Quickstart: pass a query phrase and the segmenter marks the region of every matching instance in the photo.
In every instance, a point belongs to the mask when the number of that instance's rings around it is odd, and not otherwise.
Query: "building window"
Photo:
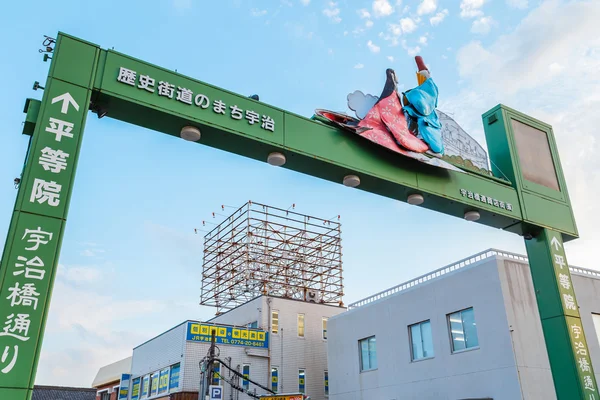
[[[142,398],[146,398],[149,397],[149,390],[150,392],[149,386],[150,388],[149,383],[150,377],[151,376],[147,375],[143,378],[142,391]]]
[[[303,314],[298,314],[297,321],[297,331],[298,337],[304,337],[305,329],[305,315]]]
[[[376,336],[371,336],[371,337],[363,339],[359,341],[360,368],[361,372],[366,371],[377,369],[376,341]]]
[[[159,380],[159,372],[156,372],[152,374],[150,384],[150,397],[156,395],[158,390]]]
[[[279,324],[278,311],[272,311],[271,316],[271,330],[272,334],[278,334],[279,328]]]
[[[110,400],[110,394],[107,389],[107,391],[99,393],[99,396],[100,400]]]
[[[324,372],[324,392],[325,396],[329,396],[329,385],[328,372],[326,369]]]
[[[258,321],[254,321],[254,322],[247,324],[247,327],[253,329],[257,329],[258,327]]]
[[[325,340],[327,340],[327,326],[328,318],[322,318],[322,338]]]
[[[304,394],[305,392],[305,369],[299,369],[298,380],[298,392]]]
[[[411,346],[411,357],[412,361],[421,360],[421,359],[430,358],[434,356],[433,344],[432,339],[431,325],[429,320],[409,326]]]
[[[271,370],[271,390],[276,393],[278,392],[278,367],[272,367]]]
[[[478,347],[478,339],[476,325],[473,308],[468,308],[448,315],[448,322],[451,335],[452,351],[455,352]]]
[[[245,364],[243,365],[242,374],[243,374],[242,387],[246,390],[250,389],[249,388],[249,382],[250,366],[249,364]]]
[[[169,391],[170,390],[175,389],[179,387],[180,368],[180,364],[178,363],[179,364],[172,365],[170,371]]]

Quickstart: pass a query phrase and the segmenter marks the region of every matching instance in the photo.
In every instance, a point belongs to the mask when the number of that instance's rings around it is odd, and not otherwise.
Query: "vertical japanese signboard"
[[[576,358],[577,371],[584,395],[586,400],[599,400],[600,397],[597,392],[597,387],[586,340],[584,335],[579,312],[579,308],[576,301],[570,273],[561,237],[558,232],[547,230],[547,239],[550,245],[550,253],[554,268],[558,290],[564,314],[566,318],[569,336],[574,357]]]
[[[0,387],[31,388],[34,377],[31,366],[37,363],[48,304],[56,268],[64,221],[67,212],[70,193],[89,97],[88,89],[54,79],[48,79],[44,104],[41,109],[18,196],[2,261],[0,299]]]
[[[563,245],[561,234],[552,230],[544,229],[537,238],[530,240],[526,242],[534,282],[544,289],[536,292],[547,347],[553,347],[555,351],[548,354],[553,369],[562,366],[562,373],[558,375],[554,374],[555,385],[560,399],[562,394],[571,396],[570,398],[582,398],[586,400],[600,400],[590,356],[581,321],[570,272]],[[572,370],[566,367],[572,359],[576,370]],[[573,391],[578,385],[581,396],[577,396]],[[552,264],[553,268],[548,268],[548,260]]]

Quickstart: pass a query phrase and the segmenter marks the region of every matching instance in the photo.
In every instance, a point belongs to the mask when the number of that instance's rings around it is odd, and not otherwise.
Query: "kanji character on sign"
[[[487,201],[487,196],[483,195],[481,195],[480,200],[481,202],[486,203]]]
[[[231,116],[233,119],[240,120],[243,118],[243,110],[242,110],[236,106],[238,105],[234,105],[230,107],[231,109]]]
[[[225,115],[226,111],[226,106],[224,102],[220,100],[218,100],[213,103],[213,110],[215,113],[219,113]]]
[[[463,197],[467,195],[467,191],[464,189],[460,189],[460,192]]]
[[[565,308],[568,309],[573,310],[577,310],[577,308],[575,304],[575,301],[572,295],[568,294],[563,294],[564,304],[565,302]]]
[[[42,154],[39,159],[39,164],[43,166],[44,170],[49,171],[53,173],[58,173],[61,171],[66,169],[67,165],[66,158],[68,158],[69,154],[64,152],[61,150],[54,150],[49,147],[46,147],[40,151]]]
[[[60,193],[62,186],[53,181],[47,182],[41,179],[35,178],[30,198],[30,202],[34,202],[37,200],[38,203],[42,204],[46,201],[50,206],[54,207],[58,206],[60,202]]]
[[[583,356],[587,356],[587,350],[584,345],[583,342],[576,342],[574,343],[576,350],[576,354],[579,355]]]
[[[12,358],[5,367],[0,370],[2,373],[6,374],[10,372],[13,368],[16,363],[18,356],[18,352],[19,348],[18,345],[14,345],[13,348],[13,354]],[[5,347],[4,351],[0,360],[2,366],[6,364],[9,354],[10,350],[10,346],[5,346]]]
[[[195,105],[200,107],[203,109],[205,109],[209,107],[210,103],[210,99],[206,96],[203,94],[197,94],[195,98]]]
[[[25,257],[21,256],[17,256],[17,263],[15,263],[15,267],[18,270],[13,271],[13,276],[17,276],[25,273],[26,278],[42,280],[44,278],[46,270],[40,269],[45,267],[43,261],[37,256],[29,260]],[[37,268],[31,268],[33,267],[39,267]],[[23,270],[19,268],[25,268]]]
[[[7,318],[5,325],[2,332],[0,332],[0,336],[10,336],[22,341],[26,341],[29,340],[28,334],[28,330],[30,325],[29,314],[17,314],[16,319],[14,314],[10,314]]]
[[[571,283],[568,275],[567,275],[560,273],[559,276],[559,282],[562,287],[567,290],[570,290],[571,286]]]
[[[158,92],[159,96],[165,96],[171,98],[173,98],[174,90],[174,85],[172,84],[167,83],[169,82],[160,81],[159,83]]]
[[[558,254],[554,254],[555,261],[554,259],[554,261],[556,265],[560,266],[561,270],[562,270],[565,265],[566,267],[566,263],[563,256]]]
[[[70,138],[73,138],[72,129],[73,131],[74,124],[69,122],[64,121],[54,118],[50,117],[49,122],[50,126],[45,128],[46,132],[54,133],[56,136],[55,140],[60,142],[63,136]]]
[[[587,375],[585,376],[584,377],[584,386],[586,390],[590,390],[595,391],[595,390],[591,376]]]
[[[475,193],[474,196],[474,200],[479,201],[480,201],[480,195],[479,193]]]
[[[117,80],[120,82],[131,85],[131,86],[135,86],[136,77],[137,73],[135,71],[120,67],[119,74]]]
[[[589,372],[591,371],[589,362],[588,362],[586,358],[580,357],[578,360],[579,367],[582,372]]]
[[[25,250],[32,251],[36,251],[39,247],[40,244],[46,244],[53,238],[53,233],[42,231],[40,226],[35,230],[26,228],[23,236],[21,240],[22,240],[28,237],[27,242],[29,243],[33,243],[32,247],[25,248]]]
[[[581,327],[577,325],[572,325],[571,328],[572,331],[575,338],[575,339],[579,339],[581,332]]]
[[[8,289],[10,293],[7,299],[10,300],[11,307],[18,305],[33,307],[34,311],[37,307],[38,299],[40,293],[36,292],[35,284],[31,283],[24,284],[20,289],[19,282],[16,282],[14,287],[11,287]]]
[[[140,75],[138,89],[143,89],[149,92],[154,93],[154,89],[155,81],[154,79],[147,75]]]
[[[261,126],[263,129],[268,130],[272,132],[274,132],[274,120],[269,116],[267,116],[263,115],[263,118]]]
[[[185,88],[179,87],[178,88],[176,100],[180,101],[187,104],[191,105],[193,100],[193,92],[190,90]]]
[[[512,204],[508,203],[506,203],[506,208],[508,211],[512,211],[513,207],[512,208]]]
[[[246,110],[246,119],[248,120],[249,124],[253,125],[254,124],[260,122],[260,114],[256,113],[256,112],[248,110]]]
[[[467,197],[470,199],[474,199],[474,193],[470,191],[467,192]]]

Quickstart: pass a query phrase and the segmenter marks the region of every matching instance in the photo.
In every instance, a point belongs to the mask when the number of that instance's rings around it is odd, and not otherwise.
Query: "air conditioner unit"
[[[313,303],[319,303],[320,301],[320,294],[315,290],[307,290],[305,296],[305,301]]]

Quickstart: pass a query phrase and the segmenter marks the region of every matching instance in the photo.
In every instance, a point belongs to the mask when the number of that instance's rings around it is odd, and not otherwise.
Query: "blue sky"
[[[0,73],[4,78],[0,114],[4,129],[0,138],[0,218],[0,239],[4,239],[16,193],[12,181],[21,171],[27,139],[20,135],[25,97],[41,98],[41,93],[30,90],[34,81],[44,82],[48,67],[38,52],[44,34],[53,36],[62,31],[241,94],[258,93],[263,101],[310,118],[315,108],[346,111],[346,95],[354,90],[379,95],[387,67],[394,68],[404,89],[415,85],[413,55],[423,55],[440,89],[440,109],[450,113],[470,133],[484,144],[481,114],[501,102],[550,123],[554,127],[582,238],[566,246],[571,264],[598,269],[594,251],[600,243],[596,202],[600,194],[600,163],[597,157],[600,96],[600,37],[596,23],[600,15],[599,1],[474,0],[332,1],[313,0],[221,1],[178,0],[89,2],[57,0],[50,7],[43,1],[9,2],[0,16],[0,33],[5,38]],[[286,208],[295,202],[297,211],[325,218],[341,214],[346,304],[490,247],[525,253],[520,237],[236,156],[106,118],[89,115],[37,379],[38,384],[89,386],[99,366],[129,355],[133,347],[186,319],[208,319],[215,310],[199,306],[203,237],[193,232],[223,204],[238,206],[249,200]]]

